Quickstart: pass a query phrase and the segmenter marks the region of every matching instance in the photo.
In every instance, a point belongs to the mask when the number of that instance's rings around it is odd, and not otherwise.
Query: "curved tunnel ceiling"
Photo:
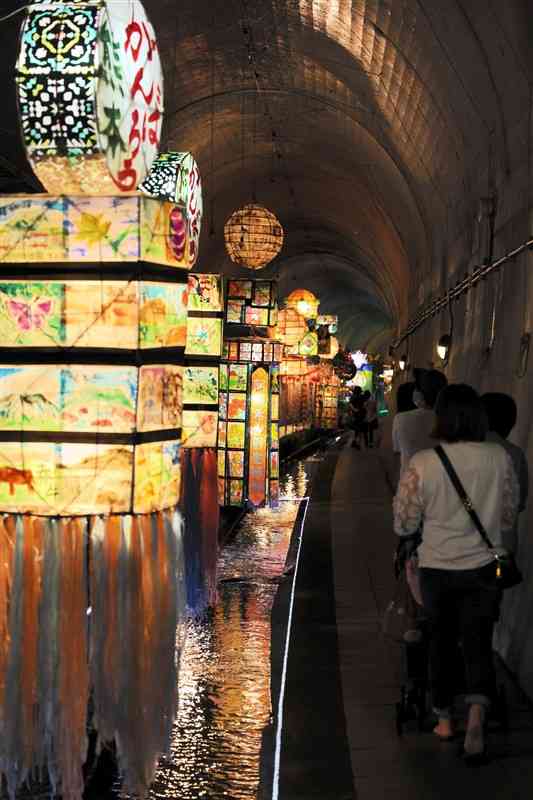
[[[278,215],[286,232],[284,250],[263,274],[278,274],[282,296],[298,286],[312,290],[322,299],[321,311],[340,314],[342,343],[354,348],[384,340],[384,332],[402,325],[421,281],[431,273],[436,231],[444,225],[460,226],[476,212],[475,178],[488,167],[488,153],[500,152],[501,170],[510,170],[506,131],[519,121],[528,105],[528,27],[531,14],[522,0],[480,3],[461,0],[197,0],[143,0],[157,32],[165,74],[166,112],[163,148],[192,150],[198,160],[204,183],[205,212],[199,268],[208,271],[232,269],[223,246],[223,223],[233,210],[255,197]],[[3,134],[2,154],[23,173],[28,173],[16,131],[12,89],[8,89],[12,113]],[[1,24],[3,84],[11,87],[18,17]],[[25,0],[11,0],[6,11],[25,5]],[[507,90],[513,74],[513,93]]]

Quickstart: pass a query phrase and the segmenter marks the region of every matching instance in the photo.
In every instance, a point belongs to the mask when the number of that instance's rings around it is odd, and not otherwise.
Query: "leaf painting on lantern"
[[[207,311],[218,312],[222,311],[221,280],[219,275],[212,274],[190,273],[188,281],[188,311]]]
[[[187,324],[187,333],[186,354],[195,355],[202,355],[219,356],[222,348],[222,320],[217,318],[203,318],[189,317]]]
[[[135,513],[148,513],[178,505],[181,483],[181,471],[180,458],[181,446],[178,441],[168,441],[138,445],[135,450],[135,470],[134,509]]]
[[[228,410],[228,419],[245,420],[247,407],[247,395],[243,393],[229,393]]]
[[[218,402],[218,366],[205,366],[197,367],[184,367],[183,393],[184,397],[184,403],[189,404],[203,404],[216,405]]]
[[[139,311],[140,347],[144,349],[148,348],[176,346],[180,347],[185,345],[187,330],[187,315],[186,308],[187,296],[186,287],[182,284],[159,283],[145,282],[140,285],[140,307]]]
[[[181,427],[182,421],[183,396],[182,385],[182,367],[170,365],[141,366],[139,380],[139,392],[137,408],[137,424],[138,430],[144,432],[177,428]]]
[[[183,414],[182,437],[183,446],[187,448],[204,447],[216,447],[217,441],[217,427],[218,415],[216,411],[203,411],[184,410]]]
[[[68,238],[68,261],[127,261],[138,260],[140,255],[139,208],[140,197],[77,197],[74,199],[65,197],[66,211],[64,225]]]
[[[248,366],[244,364],[229,364],[229,389],[236,391],[247,391]]]
[[[76,515],[81,514],[120,513],[130,510],[133,448],[116,445],[84,444],[57,444],[5,442],[0,450],[0,510],[9,513],[32,513],[44,515]]]
[[[66,344],[66,329],[63,315],[64,301],[64,284],[55,282],[3,281],[0,285],[0,340],[3,346],[19,347],[40,346],[59,346]]]

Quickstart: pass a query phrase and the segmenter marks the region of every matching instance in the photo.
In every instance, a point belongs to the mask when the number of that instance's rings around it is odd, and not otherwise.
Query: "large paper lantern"
[[[280,311],[278,317],[278,325],[276,331],[276,338],[283,342],[287,347],[293,347],[297,345],[305,335],[308,329],[304,318],[293,308],[288,308]]]
[[[234,263],[254,269],[259,269],[265,266],[279,254],[283,244],[284,234],[282,226],[273,213],[260,205],[250,204],[233,213],[226,223],[224,229],[225,244],[229,256]]]
[[[23,136],[28,156],[35,172],[50,193],[110,195],[134,190],[147,174],[158,150],[163,116],[163,78],[155,34],[139,0],[123,0],[119,2],[100,0],[53,2],[30,2],[22,28],[20,51],[16,69],[19,104]]]
[[[162,227],[167,236],[165,243],[178,264],[191,268],[197,260],[203,210],[201,180],[198,167],[192,155],[187,152],[166,152],[159,155],[153,164],[149,174],[139,186],[139,190],[150,197],[165,201],[158,209],[160,217],[155,218],[153,226],[157,231]],[[156,256],[159,243],[157,235],[153,241],[153,249]]]
[[[296,289],[286,298],[286,307],[296,310],[297,312],[307,320],[313,320],[317,318],[320,302],[313,293],[305,289]]]

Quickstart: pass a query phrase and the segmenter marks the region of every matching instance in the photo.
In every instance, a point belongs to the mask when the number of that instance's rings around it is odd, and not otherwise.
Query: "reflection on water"
[[[304,466],[299,464],[296,474],[286,479],[279,510],[262,509],[247,515],[233,540],[223,548],[219,564],[219,598],[216,606],[206,618],[189,622],[186,643],[181,659],[179,685],[179,709],[170,752],[162,761],[149,797],[182,800],[223,800],[253,800],[256,796],[259,779],[259,759],[263,730],[271,718],[270,679],[270,614],[278,584],[281,579],[298,504],[297,496],[305,495],[306,477]]]

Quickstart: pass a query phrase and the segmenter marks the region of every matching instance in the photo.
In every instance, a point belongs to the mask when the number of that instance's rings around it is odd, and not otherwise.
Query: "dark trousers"
[[[453,702],[454,695],[466,689],[466,703],[480,703],[488,706],[495,693],[495,679],[492,648],[493,629],[500,603],[500,592],[490,587],[482,568],[474,570],[448,570],[420,568],[420,582],[424,609],[429,618],[430,634],[430,678],[434,709],[445,717]],[[464,687],[457,687],[457,663],[460,653],[464,662]]]

